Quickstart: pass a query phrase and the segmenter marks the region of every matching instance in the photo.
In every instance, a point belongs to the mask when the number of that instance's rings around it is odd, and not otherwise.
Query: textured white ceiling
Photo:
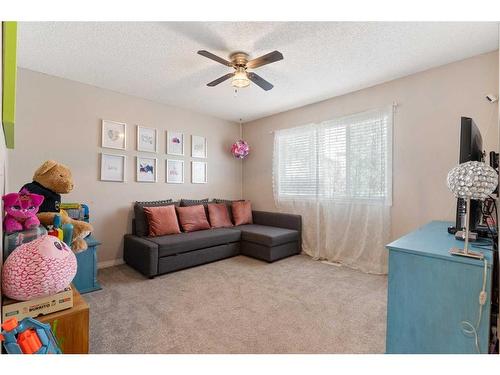
[[[19,28],[19,66],[25,68],[204,113],[225,119],[245,122],[367,87],[433,67],[497,49],[498,28],[496,23],[414,23],[333,22],[151,22],[21,22]],[[196,54],[202,48],[225,58],[233,51],[242,50],[255,57],[277,49],[283,53],[284,60],[256,69],[257,73],[276,86],[267,92],[252,84],[235,94],[229,80],[214,88],[206,87],[207,83],[232,70]]]

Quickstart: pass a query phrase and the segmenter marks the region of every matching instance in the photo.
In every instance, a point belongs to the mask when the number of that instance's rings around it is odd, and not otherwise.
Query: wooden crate
[[[59,343],[61,349],[64,354],[87,354],[89,351],[89,307],[76,288],[73,288],[73,308],[50,314],[37,318],[41,322],[50,324]]]

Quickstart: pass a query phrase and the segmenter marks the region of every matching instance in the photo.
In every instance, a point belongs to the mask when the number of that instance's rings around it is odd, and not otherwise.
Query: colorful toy
[[[62,231],[63,229],[63,241],[69,246],[71,245],[73,233],[73,225],[69,223],[65,223],[67,224],[63,224]]]
[[[60,215],[55,215],[54,218],[53,222],[54,228],[58,233],[58,236],[59,240],[63,241],[63,231],[61,227],[62,225],[62,220]]]
[[[231,152],[233,156],[240,159],[244,159],[248,155],[250,151],[250,147],[247,142],[243,140],[239,140],[233,144],[231,148]]]
[[[57,341],[49,325],[40,322],[32,318],[24,318],[19,324],[15,317],[6,321],[2,325],[2,330],[0,334],[0,341],[2,341],[5,349],[8,354],[61,354],[62,352],[58,346]]]
[[[33,182],[27,184],[22,187],[27,189],[31,192],[40,194],[45,197],[44,203],[41,207],[37,216],[41,223],[46,226],[54,224],[54,217],[57,213],[61,215],[62,225],[68,223],[72,224],[74,228],[71,246],[72,250],[76,252],[82,251],[87,249],[87,244],[84,239],[88,236],[93,229],[89,223],[83,221],[71,219],[66,212],[60,209],[61,194],[65,194],[71,192],[74,187],[71,171],[68,167],[53,160],[48,160],[41,165],[35,172],[33,178]]]
[[[77,261],[75,255],[66,244],[53,236],[45,235],[33,241],[23,244],[14,250],[7,259],[4,265],[2,275],[2,289],[4,294],[8,297],[16,300],[23,301],[54,294],[66,288],[71,282],[76,274],[77,268]]]
[[[4,219],[4,228],[7,234],[8,233],[30,229],[39,226],[40,222],[36,215],[44,199],[43,195],[33,194],[26,189],[22,189],[19,193],[10,193],[3,196],[2,198],[6,215]]]

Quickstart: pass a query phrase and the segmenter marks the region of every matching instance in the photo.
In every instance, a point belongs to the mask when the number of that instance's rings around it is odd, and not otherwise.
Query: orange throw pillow
[[[180,207],[176,207],[180,223],[182,227],[185,232],[189,232],[206,229],[210,229],[210,225],[206,217],[204,205],[196,205],[194,206]]]
[[[232,203],[232,212],[235,225],[252,224],[253,222],[252,216],[251,201],[237,201]]]
[[[220,203],[218,204],[208,204],[208,208],[210,223],[212,228],[232,227],[233,225],[229,217],[229,214],[225,203]]]
[[[149,229],[149,236],[159,236],[171,234],[175,234],[180,233],[180,230],[178,222],[174,205],[167,205],[169,206],[144,207],[144,211],[146,215],[148,221]]]

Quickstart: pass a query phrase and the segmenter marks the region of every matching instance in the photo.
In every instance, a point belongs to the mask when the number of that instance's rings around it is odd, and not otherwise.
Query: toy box
[[[89,209],[87,205],[86,204],[76,203],[61,203],[60,208],[65,210],[70,218],[77,220],[88,222],[89,222]]]
[[[26,317],[30,317],[34,318],[40,315],[44,315],[73,307],[73,293],[71,285],[62,291],[56,294],[27,301],[18,301],[7,298],[3,298],[2,315],[2,322],[14,317],[19,321]]]
[[[47,234],[47,230],[42,226],[38,227],[4,235],[3,260],[5,261],[12,251],[20,245],[34,240],[42,236]]]

